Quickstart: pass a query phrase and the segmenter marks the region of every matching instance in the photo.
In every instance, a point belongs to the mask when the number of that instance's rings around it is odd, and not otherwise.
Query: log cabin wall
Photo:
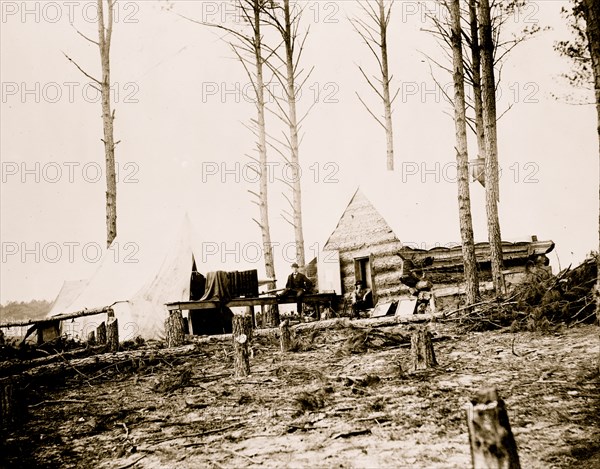
[[[358,190],[354,195],[339,221],[337,226],[325,245],[324,250],[337,250],[340,255],[340,271],[343,294],[348,295],[353,291],[356,281],[357,259],[364,259],[370,265],[369,279],[367,283],[372,283],[374,302],[397,298],[405,293],[406,288],[400,283],[403,261],[397,254],[401,250],[402,244],[388,224],[366,197]]]

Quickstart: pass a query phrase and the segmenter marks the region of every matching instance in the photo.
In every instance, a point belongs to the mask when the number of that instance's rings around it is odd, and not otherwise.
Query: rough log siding
[[[361,192],[357,191],[341,217],[336,228],[325,245],[325,250],[339,250],[343,294],[348,294],[352,292],[356,281],[353,261],[357,258],[373,256],[372,265],[376,296],[380,302],[404,294],[404,289],[400,282],[402,260],[397,254],[402,249],[402,244],[387,223]]]

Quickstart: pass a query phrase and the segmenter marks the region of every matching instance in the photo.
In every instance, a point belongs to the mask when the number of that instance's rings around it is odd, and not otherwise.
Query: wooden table
[[[230,308],[235,307],[250,307],[252,312],[253,323],[256,328],[256,320],[254,306],[260,306],[264,318],[264,306],[268,305],[283,304],[294,304],[298,303],[298,299],[289,297],[281,298],[272,295],[268,296],[264,296],[249,298],[235,298],[226,303],[226,306]],[[219,301],[202,300],[196,301],[184,301],[168,303],[165,305],[169,311],[215,309],[221,306]],[[321,311],[324,306],[330,306],[336,295],[335,293],[320,293],[316,294],[308,294],[301,297],[300,302],[316,306],[317,320],[321,319]]]

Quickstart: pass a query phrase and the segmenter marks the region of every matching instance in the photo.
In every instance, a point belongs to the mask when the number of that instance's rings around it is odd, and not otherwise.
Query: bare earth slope
[[[335,467],[462,468],[471,466],[463,407],[469,396],[481,386],[495,386],[506,402],[523,468],[600,467],[600,399],[598,375],[594,373],[598,352],[598,327],[590,326],[564,327],[552,334],[483,332],[460,335],[448,325],[433,323],[429,327],[441,340],[434,343],[439,366],[430,372],[406,373],[410,349],[403,345],[411,331],[408,325],[371,329],[348,325],[302,335],[296,352],[281,355],[275,336],[256,338],[251,377],[233,379],[230,343],[207,343],[190,356],[150,367],[139,361],[125,368],[104,370],[85,379],[77,374],[61,386],[29,391],[29,421],[8,437],[0,453],[0,467],[198,468],[203,467]]]

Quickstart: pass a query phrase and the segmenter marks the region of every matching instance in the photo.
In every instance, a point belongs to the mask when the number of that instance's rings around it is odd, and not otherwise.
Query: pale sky
[[[256,115],[245,74],[219,32],[189,22],[168,11],[165,1],[119,1],[110,62],[114,93],[116,153],[120,174],[117,200],[119,243],[114,254],[131,259],[151,257],[165,249],[187,211],[212,264],[257,268],[264,273],[263,260],[255,256],[261,233],[251,218],[259,215],[247,191],[257,189],[245,154],[254,151],[253,136],[243,125]],[[0,148],[2,165],[0,232],[2,247],[0,301],[54,298],[64,280],[87,278],[93,273],[105,242],[105,194],[100,103],[88,80],[63,55],[63,50],[93,76],[99,75],[100,63],[97,47],[83,39],[74,28],[96,39],[95,2],[2,2],[0,68],[2,87]],[[395,172],[385,171],[385,133],[367,113],[354,94],[358,91],[379,115],[382,107],[357,70],[357,63],[374,72],[374,59],[353,30],[346,17],[358,13],[353,2],[307,2],[303,25],[311,25],[302,66],[315,69],[306,83],[299,104],[302,113],[315,104],[304,123],[301,151],[304,227],[308,261],[322,248],[357,186],[361,187],[404,243],[419,247],[459,242],[454,159],[454,123],[447,113],[452,111],[432,79],[423,52],[440,59],[441,55],[427,28],[424,12],[436,4],[396,1],[389,32],[390,68],[400,92],[394,107]],[[533,2],[509,26],[514,29],[534,21],[551,28],[515,49],[503,69],[499,110],[514,106],[499,122],[499,161],[502,169],[500,219],[504,240],[524,240],[533,234],[556,242],[556,251],[549,256],[555,269],[579,262],[598,245],[598,146],[595,107],[556,100],[572,91],[561,77],[572,65],[553,50],[553,43],[569,36],[559,11],[566,1]],[[292,257],[293,230],[281,217],[286,187],[278,178],[287,178],[282,159],[270,150],[274,179],[270,186],[271,224],[279,282],[285,279]],[[173,11],[210,22],[237,21],[226,2],[187,1],[173,3]],[[487,240],[483,187],[471,184],[472,204],[476,241]],[[268,115],[269,132],[280,137],[282,131],[275,117]],[[436,77],[451,91],[451,77],[438,70]],[[591,92],[578,94],[591,103]]]

